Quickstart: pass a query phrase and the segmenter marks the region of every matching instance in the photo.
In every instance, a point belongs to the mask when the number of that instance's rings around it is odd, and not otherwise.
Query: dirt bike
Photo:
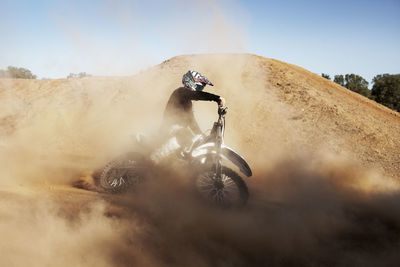
[[[186,160],[193,171],[194,183],[198,192],[203,198],[212,203],[220,205],[241,205],[247,202],[249,195],[248,189],[244,181],[238,173],[228,167],[227,164],[234,165],[239,168],[242,173],[248,177],[252,176],[252,172],[247,162],[237,153],[232,149],[224,145],[225,117],[227,112],[227,108],[218,107],[218,119],[214,124],[209,134],[200,136],[194,139],[192,143],[189,147],[182,148],[180,152],[180,159]],[[100,185],[105,191],[116,193],[124,191],[141,182],[145,176],[148,168],[149,157],[145,153],[131,152],[109,163],[102,169],[99,180]]]

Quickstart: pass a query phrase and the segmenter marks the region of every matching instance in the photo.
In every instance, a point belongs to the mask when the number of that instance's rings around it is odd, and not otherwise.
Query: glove
[[[218,106],[223,107],[225,106],[225,99],[222,97],[221,96],[218,102]]]

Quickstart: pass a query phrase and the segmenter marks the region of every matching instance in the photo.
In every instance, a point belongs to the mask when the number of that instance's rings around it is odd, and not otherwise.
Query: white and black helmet
[[[204,77],[201,73],[191,70],[188,71],[188,72],[183,75],[182,80],[184,87],[194,91],[202,91],[206,85],[214,86],[213,85],[205,76]]]

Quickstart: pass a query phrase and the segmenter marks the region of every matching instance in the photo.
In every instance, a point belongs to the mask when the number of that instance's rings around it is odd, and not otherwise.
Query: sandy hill
[[[207,75],[215,84],[209,91],[225,97],[229,107],[227,137],[227,142],[252,161],[268,161],[294,154],[302,153],[309,156],[316,153],[334,155],[357,162],[368,168],[374,168],[389,176],[400,178],[400,118],[399,114],[302,68],[282,62],[253,55],[197,55],[175,57],[133,77],[93,77],[81,79],[39,80],[0,80],[0,98],[2,102],[0,110],[0,132],[2,136],[2,145],[14,151],[13,142],[21,149],[29,153],[61,157],[65,155],[88,157],[101,153],[106,158],[117,146],[125,147],[128,135],[138,131],[150,131],[156,129],[161,120],[163,109],[171,91],[180,85],[181,74],[190,69],[195,69]],[[215,107],[209,103],[195,103],[196,115],[203,129],[210,128],[215,117]]]
[[[400,114],[365,98],[302,68],[276,60],[248,54],[178,56],[131,77],[88,77],[80,79],[34,80],[0,79],[0,229],[2,258],[0,266],[133,266],[395,266],[399,261],[400,228],[398,180],[400,176]],[[225,143],[244,155],[253,169],[254,177],[247,179],[251,196],[248,207],[243,210],[218,210],[194,204],[177,177],[163,173],[155,185],[139,190],[128,196],[112,196],[71,186],[81,175],[90,186],[90,172],[115,156],[132,149],[132,135],[139,131],[150,135],[158,130],[166,102],[171,92],[181,84],[181,76],[189,69],[194,69],[206,75],[216,85],[205,90],[225,97],[228,108]],[[209,129],[216,118],[216,105],[212,103],[194,103],[195,114],[202,129]]]

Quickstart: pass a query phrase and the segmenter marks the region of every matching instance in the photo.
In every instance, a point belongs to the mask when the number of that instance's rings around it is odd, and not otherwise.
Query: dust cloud
[[[400,244],[399,185],[339,154],[326,153],[327,149],[306,134],[310,131],[289,118],[296,117],[299,111],[289,104],[283,103],[268,81],[270,70],[255,56],[239,54],[209,54],[173,58],[138,75],[123,77],[94,77],[40,81],[0,79],[0,237],[0,266],[341,266],[393,266],[400,261],[398,254]],[[95,185],[90,173],[115,157],[134,149],[133,137],[138,131],[150,136],[158,131],[164,107],[172,90],[180,86],[181,76],[189,69],[194,69],[206,75],[216,85],[206,90],[225,97],[228,107],[225,142],[245,157],[253,169],[254,177],[246,179],[250,193],[248,206],[235,209],[220,209],[206,205],[197,198],[186,168],[177,169],[161,166],[150,171],[144,184],[123,195],[104,195]],[[134,9],[136,1],[109,1],[92,12],[101,12],[107,23],[119,18],[118,26],[126,35],[118,45],[95,37],[85,30],[81,17],[64,1],[52,14],[55,22],[78,53],[81,59],[68,64],[76,69],[71,72],[84,71],[91,73],[134,72],[148,64],[157,46],[148,51],[139,40],[146,35],[140,30],[147,21],[129,12]],[[183,51],[210,52],[230,51],[242,53],[245,48],[245,33],[223,12],[224,8],[213,1],[199,1],[189,7],[202,13],[201,18],[185,16],[186,0],[172,3],[171,15],[181,18],[178,25],[163,19],[163,33],[156,44],[171,42]],[[213,103],[194,103],[195,115],[202,129],[209,129],[216,118],[217,106]],[[84,179],[87,191],[72,186],[78,179]],[[328,143],[337,147],[342,140],[332,138]],[[133,57],[132,63],[124,64],[121,58]],[[164,54],[177,54],[170,47]],[[51,63],[48,68],[62,68]]]
[[[5,196],[0,207],[2,214],[0,225],[2,239],[1,248],[3,252],[1,263],[6,266],[22,266],[28,264],[35,266],[53,265],[62,266],[211,266],[308,266],[312,265],[333,266],[395,266],[399,259],[398,253],[400,236],[398,206],[400,202],[400,192],[396,190],[363,186],[369,174],[349,165],[335,166],[335,163],[321,163],[319,168],[311,167],[301,160],[282,162],[273,169],[258,169],[257,175],[248,180],[251,196],[249,204],[245,207],[234,209],[220,209],[206,205],[196,198],[185,173],[162,169],[152,172],[151,179],[124,195],[111,196],[89,193],[76,192],[70,197],[60,191],[54,193],[68,199],[55,201],[45,192],[25,192],[25,197],[17,200],[12,194]]]
[[[127,197],[128,204],[124,214],[140,218],[147,224],[149,232],[141,233],[142,244],[146,244],[145,252],[149,253],[157,266],[266,266],[308,266],[312,265],[333,266],[349,265],[356,266],[394,266],[399,259],[397,252],[399,248],[399,230],[400,217],[397,209],[400,199],[399,191],[375,190],[367,190],[357,185],[363,184],[368,174],[352,167],[342,165],[339,170],[328,164],[319,168],[310,168],[301,160],[283,162],[270,170],[259,171],[252,182],[248,181],[252,194],[250,204],[244,208],[233,210],[223,210],[205,206],[197,202],[185,187],[185,183],[170,175],[154,176],[155,183]],[[117,265],[128,265],[135,261],[136,256],[128,253],[119,255]]]
[[[6,197],[2,196],[2,202],[0,209],[2,216],[0,223],[1,242],[0,247],[2,254],[0,262],[2,266],[83,266],[110,266],[113,262],[107,258],[108,249],[95,246],[105,241],[111,246],[118,243],[118,235],[122,235],[121,230],[117,223],[103,216],[103,207],[98,203],[92,206],[85,212],[81,212],[75,222],[58,213],[59,208],[50,200],[38,199],[31,196],[27,201],[26,197],[21,201],[15,202],[13,194]]]
[[[2,113],[10,117],[7,125],[3,125],[1,149],[0,233],[2,237],[0,264],[5,266],[46,265],[69,266],[236,266],[392,266],[399,262],[400,228],[400,193],[397,183],[338,154],[327,154],[323,147],[314,144],[310,150],[310,140],[303,135],[304,129],[285,118],[291,117],[296,110],[279,100],[264,77],[269,75],[256,56],[232,55],[219,55],[176,57],[137,76],[114,78],[92,77],[88,78],[50,81],[0,81],[6,105],[2,106]],[[254,177],[245,178],[251,195],[247,206],[235,209],[219,209],[202,203],[196,196],[186,168],[169,168],[162,166],[152,169],[144,183],[123,195],[109,195],[99,192],[89,174],[85,177],[89,190],[76,189],[71,186],[80,176],[100,167],[114,157],[134,149],[132,138],[135,132],[143,131],[149,135],[157,130],[162,118],[163,108],[172,90],[180,85],[181,74],[192,68],[206,74],[216,86],[207,90],[225,97],[229,106],[225,141],[247,159],[253,169]],[[216,117],[216,105],[212,103],[195,103],[195,113],[203,129],[210,128]]]

